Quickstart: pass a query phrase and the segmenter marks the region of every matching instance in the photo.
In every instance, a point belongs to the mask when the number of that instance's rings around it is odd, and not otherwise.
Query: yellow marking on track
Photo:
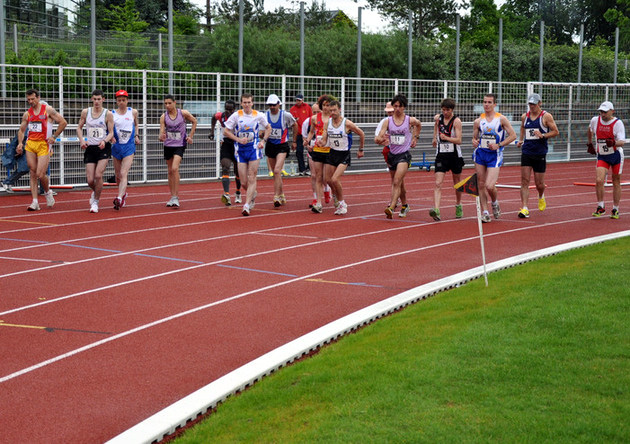
[[[345,285],[351,285],[350,283],[346,282],[333,281],[329,281],[321,279],[305,279],[305,281],[318,282],[325,283],[329,283]]]
[[[8,324],[3,321],[0,320],[0,327],[4,326],[8,327],[21,328],[36,329],[45,330],[46,328],[47,327],[39,326],[22,325],[16,324]]]
[[[0,222],[21,223],[19,224],[43,225],[46,226],[58,226],[59,224],[50,223],[38,222],[26,221],[22,221],[6,219],[0,219]]]

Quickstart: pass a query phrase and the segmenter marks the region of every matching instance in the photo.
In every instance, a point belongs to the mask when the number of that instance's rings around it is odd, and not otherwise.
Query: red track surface
[[[225,207],[219,202],[220,183],[183,185],[180,197],[183,206],[178,210],[166,209],[167,186],[132,187],[127,206],[117,213],[108,205],[116,190],[105,189],[99,214],[89,214],[88,191],[61,192],[54,208],[30,214],[25,211],[30,198],[24,194],[0,198],[0,255],[3,259],[0,275],[0,442],[88,443],[105,441],[224,374],[289,341],[342,316],[403,291],[481,264],[474,198],[465,195],[464,220],[454,220],[454,196],[450,187],[443,192],[442,222],[433,222],[427,214],[433,199],[433,174],[414,170],[406,177],[411,212],[408,218],[387,220],[383,212],[390,190],[388,173],[346,176],[343,182],[349,209],[347,216],[333,216],[332,204],[319,216],[305,208],[311,197],[309,178],[285,179],[286,207],[273,209],[271,180],[260,180],[258,202],[250,217],[242,217],[239,206]],[[619,220],[589,216],[596,206],[594,188],[573,186],[573,181],[594,182],[594,164],[549,164],[547,178],[548,209],[542,214],[536,209],[536,190],[530,192],[531,219],[518,219],[519,190],[499,189],[503,219],[484,225],[487,262],[574,240],[630,229],[630,217],[623,214]],[[520,183],[518,167],[504,167],[499,183],[515,185]],[[606,189],[607,207],[611,208],[611,188]]]

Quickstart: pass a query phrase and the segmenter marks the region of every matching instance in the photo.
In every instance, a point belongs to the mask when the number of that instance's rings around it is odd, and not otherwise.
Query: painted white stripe
[[[187,422],[206,412],[231,395],[243,390],[263,377],[331,341],[396,310],[440,292],[460,285],[483,275],[483,267],[476,268],[420,286],[374,304],[330,323],[288,343],[240,367],[187,396],[110,440],[107,444],[122,444],[151,443],[175,432],[177,428],[185,426]],[[630,235],[630,230],[568,243],[504,259],[487,265],[487,272],[496,271],[565,251]]]

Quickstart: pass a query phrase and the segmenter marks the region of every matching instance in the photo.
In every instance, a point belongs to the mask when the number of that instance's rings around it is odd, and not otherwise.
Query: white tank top
[[[348,140],[348,134],[345,130],[346,119],[342,117],[342,122],[338,127],[334,127],[332,118],[330,118],[328,122],[327,132],[328,142],[328,146],[332,149],[338,151],[347,151],[351,148]]]
[[[100,116],[93,117],[92,113],[94,108],[90,107],[87,112],[86,124],[87,138],[88,145],[99,145],[101,141],[103,141],[107,135],[107,129],[106,118],[108,110],[104,108]]]

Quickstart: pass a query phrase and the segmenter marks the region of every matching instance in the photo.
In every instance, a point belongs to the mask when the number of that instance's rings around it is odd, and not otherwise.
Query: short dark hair
[[[172,94],[168,94],[164,96],[164,100],[169,100],[169,99],[173,101],[174,102],[176,102],[175,98]]]
[[[341,105],[339,101],[335,99],[330,101],[329,102],[329,106],[336,106],[340,108],[341,110]]]
[[[236,108],[236,102],[234,100],[230,99],[228,99],[227,101],[226,99],[224,106],[231,105],[235,108]]]
[[[241,101],[246,98],[251,98],[253,101],[253,94],[249,93],[242,93],[241,96]]]
[[[454,109],[456,104],[455,100],[451,98],[446,98],[442,100],[441,104],[441,108]]]
[[[35,97],[40,97],[40,94],[38,90],[34,88],[33,88],[26,90],[26,96],[34,94],[37,96]]]
[[[496,103],[496,95],[493,93],[488,93],[484,95],[484,99],[485,97],[489,97],[493,99],[493,103],[497,104]]]
[[[94,89],[91,95],[94,96],[104,96],[104,94],[102,90],[100,89]]]
[[[399,105],[405,108],[407,107],[408,103],[407,99],[404,95],[400,94],[398,94],[394,96],[394,97],[391,101],[392,107],[395,103],[399,103]]]

